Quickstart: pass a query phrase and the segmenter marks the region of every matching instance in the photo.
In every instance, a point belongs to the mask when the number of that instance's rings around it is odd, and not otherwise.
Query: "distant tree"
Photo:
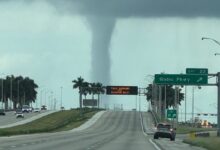
[[[92,99],[94,99],[94,95],[97,94],[98,90],[97,89],[96,83],[90,83],[90,87],[92,96]]]
[[[100,106],[100,94],[104,94],[105,93],[105,89],[102,84],[103,83],[98,83],[100,82],[96,83],[97,90],[98,98],[98,109]]]
[[[88,95],[91,91],[89,85],[89,83],[87,82],[83,82],[81,92],[82,90],[82,93],[85,97],[86,100],[87,93]]]
[[[17,105],[21,107],[24,104],[30,105],[30,103],[35,102],[37,94],[36,88],[37,90],[38,86],[34,81],[35,80],[31,79],[28,77],[23,78],[22,76],[14,77],[12,74],[11,76],[7,76],[6,79],[1,79],[0,81],[4,80],[3,81],[3,96],[1,91],[0,94],[1,92],[0,96],[2,101],[2,98],[5,105],[5,109],[8,109],[8,104],[9,100],[13,102],[13,108],[16,109],[17,107]],[[2,84],[0,84],[0,89],[2,89]]]
[[[175,107],[175,87],[174,89],[173,85],[166,85],[166,87],[163,85],[161,85],[161,100],[162,104],[160,109],[163,116],[165,116],[165,109],[172,107]],[[147,101],[150,101],[153,107],[154,106],[156,105],[159,109],[159,87],[160,86],[156,85],[149,84],[147,88],[146,87],[147,91],[146,95],[147,97]],[[184,93],[182,93],[182,89],[181,88],[177,88],[178,91],[176,92],[177,100],[177,104],[181,105],[181,101],[185,100],[184,99]],[[165,104],[165,94],[166,96],[166,107]],[[165,92],[165,88],[166,90],[166,95]]]
[[[84,82],[84,80],[81,76],[79,77],[75,80],[71,81],[73,82],[73,89],[74,89],[78,88],[79,90],[79,107],[82,108],[82,91],[83,93],[82,89]]]

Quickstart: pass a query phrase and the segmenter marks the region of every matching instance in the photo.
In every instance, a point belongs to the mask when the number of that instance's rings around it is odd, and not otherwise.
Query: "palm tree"
[[[100,82],[96,83],[97,90],[98,98],[98,109],[100,106],[100,94],[104,94],[105,93],[105,89],[103,85],[101,84],[103,83],[98,83]]]
[[[82,94],[83,90],[82,91],[83,87],[82,89],[84,83],[85,83],[83,78],[81,76],[76,79],[78,80],[75,80],[71,81],[75,84],[73,84],[73,89],[74,89],[78,88],[79,90],[79,107],[82,108],[82,96],[83,92]]]
[[[90,88],[92,96],[92,100],[94,100],[94,95],[97,94],[97,90],[96,83],[90,83]]]

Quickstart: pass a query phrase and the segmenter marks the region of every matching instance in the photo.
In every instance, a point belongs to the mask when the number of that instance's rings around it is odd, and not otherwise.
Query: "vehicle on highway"
[[[16,112],[16,118],[24,118],[24,115],[22,109],[17,109]]]
[[[46,105],[42,105],[41,108],[41,110],[47,110],[47,106]]]
[[[39,113],[40,112],[40,108],[34,108],[33,111],[35,113]]]
[[[168,123],[158,123],[156,129],[155,133],[154,134],[154,139],[163,138],[170,138],[171,141],[175,141],[176,131],[175,133],[176,128],[172,128],[172,125]]]
[[[22,108],[22,112],[27,113],[32,112],[32,108],[31,107],[27,105],[23,105]]]
[[[4,115],[3,116],[5,115],[5,110],[4,109],[0,109],[0,115]]]

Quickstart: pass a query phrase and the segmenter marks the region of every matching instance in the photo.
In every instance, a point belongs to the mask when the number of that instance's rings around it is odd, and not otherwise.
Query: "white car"
[[[24,114],[23,114],[22,110],[16,110],[16,118],[24,118]]]
[[[38,111],[40,114],[40,108],[34,108],[33,112],[37,113]]]
[[[31,107],[27,105],[23,105],[22,108],[22,112],[26,112],[27,113],[32,112],[32,108]]]

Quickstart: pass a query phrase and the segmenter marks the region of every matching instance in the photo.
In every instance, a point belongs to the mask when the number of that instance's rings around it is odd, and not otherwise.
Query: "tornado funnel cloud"
[[[93,17],[88,18],[88,20],[89,23],[92,31],[92,44],[91,49],[92,47],[91,54],[92,58],[91,63],[92,66],[91,75],[93,82],[100,82],[104,84],[105,85],[110,84],[111,78],[110,73],[111,75],[111,65],[110,50],[111,40],[115,24],[115,19],[113,18]]]

